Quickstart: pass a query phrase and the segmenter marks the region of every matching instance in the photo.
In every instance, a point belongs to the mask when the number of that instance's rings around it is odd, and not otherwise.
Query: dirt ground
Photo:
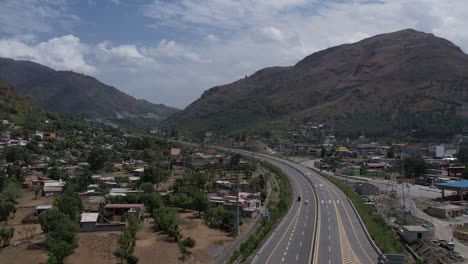
[[[78,240],[79,246],[75,250],[73,254],[69,256],[65,259],[65,263],[70,264],[80,264],[84,263],[91,264],[110,264],[119,263],[117,258],[113,254],[113,253],[117,247],[117,242],[120,232],[91,232],[87,233],[78,233]],[[139,262],[142,263],[152,263],[150,262]]]
[[[26,263],[45,263],[47,260],[47,253],[39,242],[43,239],[35,239],[33,242],[24,243],[20,244],[12,242],[9,247],[0,250],[0,264]]]
[[[233,239],[220,230],[212,229],[203,224],[202,219],[198,218],[198,214],[192,211],[189,211],[179,214],[180,220],[181,231],[183,239],[189,236],[195,239],[196,243],[195,247],[191,249],[192,254],[190,262],[195,263],[210,263],[225,249],[225,242],[233,241]],[[171,264],[182,263],[179,259],[179,249],[176,243],[165,235],[160,233],[155,233],[152,228],[153,227],[152,218],[149,222],[145,218],[144,227],[137,234],[137,239],[135,251],[135,255],[140,258],[140,263],[157,263],[153,260],[157,259],[159,263]]]
[[[39,205],[49,205],[53,204],[54,198],[52,197],[43,197],[39,195],[37,200],[34,199],[35,196],[34,191],[30,190],[24,190],[23,188],[22,196],[16,201],[18,202],[17,207],[31,207],[33,208]]]

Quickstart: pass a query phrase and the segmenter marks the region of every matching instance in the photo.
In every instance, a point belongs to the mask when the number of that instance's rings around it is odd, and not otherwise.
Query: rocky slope
[[[261,130],[275,130],[284,131],[295,122],[303,120],[318,119],[333,123],[342,135],[355,135],[361,133],[384,135],[400,130],[411,130],[423,134],[432,133],[433,136],[445,136],[458,131],[464,126],[465,118],[468,114],[468,56],[458,47],[449,41],[430,34],[408,29],[391,33],[379,35],[351,44],[341,45],[311,54],[293,66],[266,68],[233,83],[209,89],[196,101],[164,122],[165,125],[188,131],[219,131],[225,133],[234,133],[240,131],[257,132]]]

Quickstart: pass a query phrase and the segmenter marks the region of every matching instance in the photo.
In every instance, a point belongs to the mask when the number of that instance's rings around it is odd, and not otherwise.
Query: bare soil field
[[[181,231],[183,239],[189,236],[195,239],[196,243],[195,247],[191,249],[192,255],[188,262],[193,263],[212,263],[215,258],[224,250],[226,243],[235,239],[230,237],[222,231],[208,228],[198,216],[197,212],[188,211],[179,214],[180,220]],[[179,258],[179,246],[164,234],[154,232],[153,227],[152,218],[149,223],[145,218],[144,227],[137,234],[137,238],[135,251],[135,255],[140,258],[140,263],[164,263],[170,264],[183,263]]]
[[[45,263],[47,260],[47,253],[39,242],[40,240],[34,240],[34,244],[33,242],[19,244],[15,243],[11,243],[9,247],[0,250],[0,264],[12,264],[19,263],[17,264],[28,263]]]
[[[16,201],[18,202],[17,207],[31,207],[33,208],[39,205],[49,205],[53,204],[54,198],[52,197],[43,197],[39,194],[37,198],[39,199],[35,200],[35,196],[34,191],[30,190],[27,190],[23,189],[22,192],[22,196]]]
[[[87,233],[78,233],[78,240],[79,246],[75,250],[73,254],[69,256],[65,259],[65,263],[70,264],[80,264],[84,263],[91,264],[109,264],[120,263],[116,257],[113,254],[117,247],[117,242],[120,232],[91,232]],[[150,262],[139,262],[142,263],[152,263]]]

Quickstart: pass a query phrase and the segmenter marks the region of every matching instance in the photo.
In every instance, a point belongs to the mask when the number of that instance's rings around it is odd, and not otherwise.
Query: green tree
[[[403,162],[405,174],[408,177],[419,177],[423,174],[426,173],[427,168],[427,164],[423,157],[419,156],[411,156],[413,157],[409,157],[405,158]]]
[[[79,195],[75,192],[72,184],[67,184],[64,188],[64,192],[55,199],[54,203],[58,210],[63,213],[67,215],[72,221],[78,222],[80,214],[82,207],[82,203]]]
[[[170,203],[175,207],[177,207],[185,210],[190,208],[190,207],[192,203],[191,199],[184,193],[177,193],[170,198]]]
[[[147,195],[147,199],[146,199],[148,207],[150,211],[151,212],[155,212],[153,211],[160,208],[163,206],[163,202],[159,193],[155,192],[151,193],[152,194]]]
[[[143,175],[141,179],[141,182],[150,182],[154,184],[158,184],[165,180],[167,173],[166,171],[162,169],[158,163],[153,163],[151,164],[145,168]]]
[[[99,148],[96,148],[92,150],[88,158],[88,162],[90,165],[91,169],[95,171],[103,169],[105,164],[109,159],[108,153],[103,149]]]
[[[204,212],[208,210],[209,208],[209,202],[205,192],[196,192],[192,194],[192,207],[193,209],[198,211],[198,215],[201,216],[201,212]]]
[[[8,246],[14,234],[14,229],[13,227],[9,228],[1,227],[0,230],[0,247],[3,248]]]
[[[135,247],[135,239],[133,235],[129,230],[125,230],[119,237],[118,242],[118,247],[114,254],[116,257],[120,258],[120,262],[121,264],[132,255]]]
[[[188,237],[182,241],[182,243],[185,247],[192,248],[194,247],[196,243],[194,239],[192,237]]]
[[[8,221],[8,219],[9,215],[15,211],[15,204],[10,201],[0,201],[0,221]]]
[[[468,147],[464,146],[462,148],[461,146],[457,154],[457,158],[459,162],[463,164],[467,164],[468,162]]]
[[[154,186],[152,182],[145,182],[141,183],[139,188],[145,192],[147,194],[151,193],[155,191],[154,188]]]
[[[230,164],[232,166],[236,166],[240,163],[241,157],[241,155],[237,153],[235,154],[231,157]]]

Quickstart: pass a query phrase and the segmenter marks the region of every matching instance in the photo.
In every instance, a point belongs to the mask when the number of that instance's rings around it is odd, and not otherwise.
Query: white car
[[[305,204],[309,204],[309,200],[305,200],[304,203]]]

